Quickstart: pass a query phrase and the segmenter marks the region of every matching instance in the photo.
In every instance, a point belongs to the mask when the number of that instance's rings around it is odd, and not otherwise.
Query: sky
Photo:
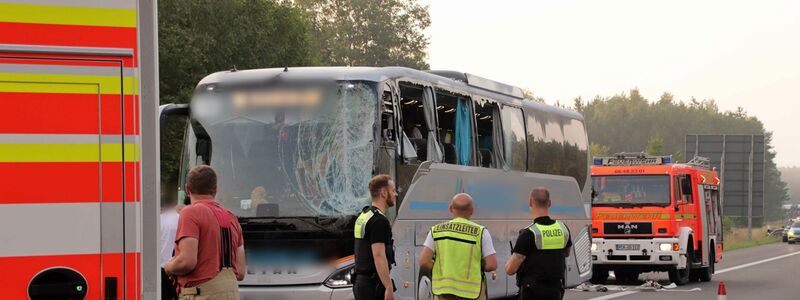
[[[432,23],[426,32],[430,39],[428,62],[432,69],[459,70],[531,90],[551,104],[557,101],[571,105],[576,96],[588,101],[598,95],[608,97],[636,88],[649,100],[656,101],[663,92],[671,92],[677,100],[714,99],[722,111],[741,107],[764,122],[766,130],[774,132],[773,146],[777,152],[776,163],[780,166],[800,166],[800,37],[800,1],[691,1],[603,0],[585,1],[531,0],[525,1],[417,0],[429,8]]]

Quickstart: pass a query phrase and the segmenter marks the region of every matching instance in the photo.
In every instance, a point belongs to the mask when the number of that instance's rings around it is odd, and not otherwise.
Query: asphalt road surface
[[[619,299],[663,299],[667,300],[704,299],[717,299],[717,291],[720,281],[724,281],[726,287],[728,299],[780,300],[778,299],[796,300],[800,299],[800,244],[790,245],[783,243],[777,243],[768,245],[726,252],[722,255],[724,260],[716,265],[716,271],[711,282],[695,282],[672,289],[664,289],[660,291],[643,291],[637,289],[638,285],[629,285],[621,286],[616,284],[613,277],[607,282],[608,292],[602,292],[568,291],[564,299],[575,300],[579,299],[596,300]],[[638,284],[643,284],[645,280],[657,280],[659,284],[666,285],[670,284],[666,272],[653,272],[640,275]]]

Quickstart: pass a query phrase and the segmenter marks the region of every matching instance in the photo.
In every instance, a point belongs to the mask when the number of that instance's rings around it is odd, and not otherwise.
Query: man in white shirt
[[[440,300],[461,299],[487,299],[485,275],[482,273],[495,271],[497,267],[496,255],[491,236],[486,228],[469,220],[474,211],[472,196],[462,193],[454,196],[449,205],[449,211],[454,219],[433,226],[426,239],[420,256],[419,265],[423,268],[432,270],[432,286],[435,297]],[[473,251],[474,247],[478,242],[481,246],[480,251]]]
[[[167,202],[162,202],[162,206],[160,216],[160,248],[159,263],[161,267],[162,280],[161,289],[161,299],[177,299],[175,287],[172,285],[172,281],[166,274],[164,270],[164,264],[172,258],[175,244],[175,240],[179,217],[177,205],[174,200]]]

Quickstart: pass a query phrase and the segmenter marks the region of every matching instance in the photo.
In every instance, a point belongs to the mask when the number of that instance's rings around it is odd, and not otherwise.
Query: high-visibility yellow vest
[[[537,223],[531,224],[528,228],[534,235],[534,239],[537,249],[542,250],[557,250],[566,248],[567,243],[569,240],[569,232],[564,224],[559,221],[555,221],[556,222],[550,225],[535,224]]]
[[[482,239],[484,227],[464,218],[456,218],[450,221],[438,224],[431,228],[431,233],[434,243],[436,255],[432,272],[432,290],[435,295],[449,294],[464,298],[475,299],[480,295],[483,275],[481,262],[482,256]]]

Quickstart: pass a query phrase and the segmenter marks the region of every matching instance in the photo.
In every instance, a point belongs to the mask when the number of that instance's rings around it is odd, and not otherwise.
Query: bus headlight
[[[662,251],[670,251],[672,248],[672,244],[670,243],[663,243],[659,244],[659,250]]]
[[[591,251],[593,251],[593,252],[597,250],[597,245],[596,243],[592,243],[591,246]]]
[[[330,288],[335,288],[333,289],[341,288],[352,287],[353,283],[354,272],[354,268],[355,264],[347,267],[340,269],[336,271],[325,281],[324,285]]]

